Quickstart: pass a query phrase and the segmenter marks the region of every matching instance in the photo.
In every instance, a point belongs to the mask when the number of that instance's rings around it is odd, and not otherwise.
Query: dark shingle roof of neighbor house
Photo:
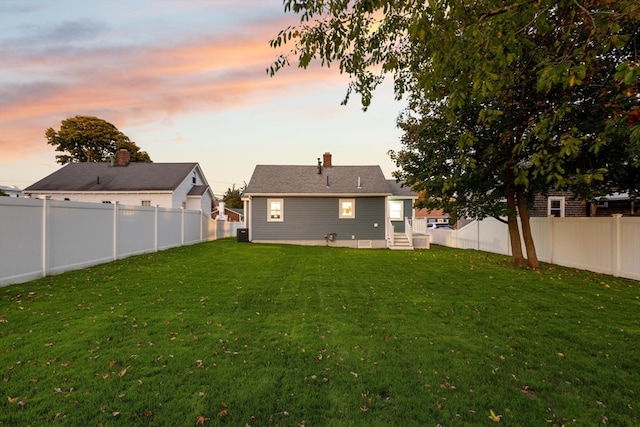
[[[149,191],[175,190],[185,178],[198,164],[194,163],[131,163],[127,166],[113,166],[109,163],[69,163],[57,171],[26,188],[24,192],[35,191]]]
[[[265,195],[365,195],[391,195],[390,188],[379,166],[333,166],[328,168],[322,167],[320,173],[318,173],[319,166],[298,165],[257,165],[249,182],[244,192],[244,196]]]
[[[399,182],[394,179],[388,179],[387,182],[390,188],[393,195],[401,197],[413,197],[417,198],[418,194],[411,189],[411,187],[405,185],[401,182]]]
[[[201,196],[205,194],[209,187],[206,185],[194,185],[188,193],[187,195],[190,196]]]

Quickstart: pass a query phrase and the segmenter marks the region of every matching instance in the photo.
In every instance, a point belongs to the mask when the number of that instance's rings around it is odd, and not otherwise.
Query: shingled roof
[[[410,186],[408,186],[402,182],[399,182],[394,179],[388,179],[387,182],[393,195],[393,196],[404,197],[410,197],[417,198],[418,194],[412,190]]]
[[[380,166],[337,166],[327,167],[303,165],[257,165],[243,195],[248,196],[271,195],[312,195],[316,196],[357,195],[374,196],[372,195],[390,196],[391,192]]]
[[[59,170],[24,189],[24,193],[40,191],[90,192],[109,191],[173,191],[198,164],[194,163],[131,163],[127,166],[113,166],[109,163],[69,163]]]

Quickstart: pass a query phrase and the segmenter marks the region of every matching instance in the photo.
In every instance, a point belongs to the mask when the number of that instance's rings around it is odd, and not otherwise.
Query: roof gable
[[[113,166],[109,163],[69,163],[57,171],[28,187],[23,191],[76,191],[80,192],[89,191],[172,191],[176,189],[198,164],[194,163],[131,163],[127,166]]]
[[[327,168],[318,166],[266,165],[257,165],[243,195],[247,196],[266,195],[391,195],[390,188],[379,166],[335,166]]]

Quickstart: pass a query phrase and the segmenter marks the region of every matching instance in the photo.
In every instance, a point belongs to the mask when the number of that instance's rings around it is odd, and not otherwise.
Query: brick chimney
[[[325,152],[323,155],[323,166],[326,168],[331,168],[332,166],[332,154],[329,152]]]
[[[129,165],[130,161],[130,154],[128,150],[124,148],[120,148],[116,153],[116,161],[115,166],[121,166],[125,167]]]

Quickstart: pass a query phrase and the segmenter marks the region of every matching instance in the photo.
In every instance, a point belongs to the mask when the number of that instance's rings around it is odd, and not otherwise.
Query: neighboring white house
[[[126,205],[158,206],[172,208],[183,208],[193,210],[202,210],[203,214],[209,216],[212,210],[212,201],[214,196],[198,163],[143,163],[129,162],[130,156],[128,150],[119,150],[114,162],[102,163],[70,163],[48,176],[24,189],[24,196],[33,198],[44,197],[59,200],[102,203],[118,203]]]

